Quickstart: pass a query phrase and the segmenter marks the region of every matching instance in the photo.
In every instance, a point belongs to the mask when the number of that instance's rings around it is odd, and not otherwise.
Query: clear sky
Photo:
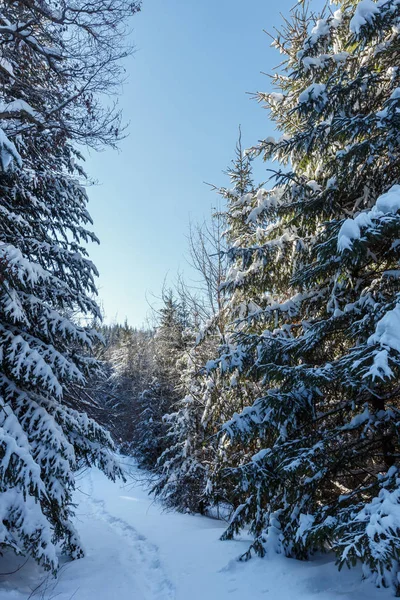
[[[85,169],[101,184],[89,189],[90,211],[95,221],[95,231],[101,241],[100,247],[91,246],[89,253],[100,271],[99,296],[108,322],[128,320],[132,326],[143,325],[148,309],[146,294],[159,293],[166,274],[172,282],[178,269],[190,274],[184,257],[187,253],[187,234],[189,220],[202,222],[208,216],[217,199],[203,182],[226,185],[227,181],[222,172],[231,161],[240,123],[242,128],[244,145],[249,146],[274,132],[267,112],[245,92],[270,90],[270,80],[260,72],[270,73],[280,60],[280,55],[270,44],[270,38],[263,32],[281,24],[280,12],[287,15],[295,0],[143,0],[142,12],[132,19],[132,37],[137,51],[126,63],[128,80],[119,101],[129,125],[129,137],[121,143],[120,152],[91,153]],[[256,171],[264,179],[262,168]]]

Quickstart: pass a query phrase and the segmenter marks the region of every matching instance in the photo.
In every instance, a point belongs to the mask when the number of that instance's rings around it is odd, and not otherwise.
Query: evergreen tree
[[[232,345],[230,331],[226,329],[228,318],[232,317],[236,300],[223,294],[223,286],[226,270],[226,253],[222,251],[226,237],[229,241],[249,229],[248,219],[251,208],[248,203],[253,188],[250,158],[244,154],[239,136],[235,157],[226,173],[230,177],[231,188],[214,188],[231,210],[226,213],[216,213],[213,218],[218,222],[215,229],[223,239],[211,239],[211,245],[200,244],[201,252],[196,252],[194,263],[205,281],[209,306],[214,307],[198,332],[192,336],[192,347],[180,362],[182,374],[179,387],[181,398],[175,405],[177,410],[164,418],[168,425],[168,446],[159,459],[160,476],[154,488],[166,505],[183,511],[202,512],[210,511],[216,508],[218,513],[220,504],[229,505],[233,503],[231,480],[223,475],[227,450],[217,446],[217,433],[227,419],[250,403],[248,387],[236,371],[227,378],[218,361],[208,360],[220,351],[222,357]],[[228,229],[224,232],[220,223],[228,224]]]
[[[97,147],[106,143],[115,144],[120,136],[120,117],[114,109],[102,106],[98,94],[119,84],[121,71],[117,60],[127,53],[122,44],[125,19],[139,7],[132,2],[62,0],[55,2],[20,0],[5,0],[0,6],[0,214],[0,512],[2,523],[0,546],[29,554],[45,567],[54,570],[57,566],[55,543],[61,542],[64,550],[73,558],[81,557],[83,552],[71,520],[75,470],[81,465],[98,464],[110,478],[118,475],[119,469],[108,449],[113,447],[109,434],[83,413],[74,410],[71,391],[75,385],[81,385],[97,365],[89,353],[98,336],[94,329],[79,323],[100,317],[94,300],[96,268],[88,258],[84,243],[97,240],[90,230],[91,220],[86,208],[87,196],[80,180],[83,176],[77,142]]]
[[[215,387],[211,377],[207,377],[204,372],[204,364],[215,347],[210,348],[209,342],[198,345],[192,346],[188,351],[178,362],[182,372],[176,392],[179,398],[173,406],[174,411],[164,415],[163,420],[166,426],[166,447],[157,462],[157,470],[159,474],[153,490],[163,501],[166,506],[185,512],[187,511],[204,513],[208,502],[206,495],[206,489],[208,477],[208,469],[212,454],[212,445],[208,437],[208,430],[201,421],[205,406],[210,400],[210,396],[215,394]],[[193,334],[187,343],[193,345]]]
[[[221,446],[237,445],[254,453],[250,460],[231,463],[230,476],[237,485],[239,501],[225,537],[230,537],[246,524],[256,537],[252,548],[263,555],[269,543],[291,557],[306,558],[316,550],[335,549],[339,566],[362,562],[365,575],[373,578],[377,585],[398,587],[400,544],[399,495],[399,411],[398,382],[400,373],[398,236],[400,222],[399,121],[400,86],[398,28],[400,6],[397,0],[356,1],[344,0],[337,11],[310,18],[304,9],[296,10],[274,42],[286,58],[283,71],[275,76],[276,92],[259,95],[268,105],[282,137],[264,140],[253,152],[281,162],[272,190],[261,189],[249,199],[255,228],[233,237],[230,253],[232,264],[225,289],[234,297],[243,296],[242,317],[235,320],[235,348],[224,357],[226,372],[236,368],[259,389],[257,400],[224,425]],[[229,213],[240,229],[242,220],[231,208]]]
[[[157,461],[168,446],[167,427],[164,417],[169,413],[179,398],[178,390],[179,378],[179,371],[178,362],[181,357],[186,345],[184,332],[187,324],[185,310],[175,298],[171,290],[163,292],[163,305],[159,311],[159,323],[154,336],[153,376],[139,398],[139,411],[135,426],[134,440],[135,454],[140,466],[152,470],[157,470]]]

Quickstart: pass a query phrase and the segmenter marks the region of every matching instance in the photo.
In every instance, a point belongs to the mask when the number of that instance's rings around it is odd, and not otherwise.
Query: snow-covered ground
[[[61,600],[225,600],[344,600],[386,600],[393,596],[386,590],[378,590],[366,582],[361,582],[360,570],[337,572],[331,557],[326,556],[307,563],[276,556],[263,559],[255,558],[246,563],[240,563],[235,558],[247,548],[247,541],[220,542],[219,537],[224,529],[224,523],[209,518],[166,512],[149,497],[139,482],[122,485],[111,483],[96,469],[83,473],[79,480],[79,489],[76,494],[76,521],[87,552],[86,557],[78,561],[64,563],[56,580],[42,573],[33,562],[11,556],[0,558],[0,600],[56,599]],[[132,474],[140,480],[140,473],[132,466]],[[4,576],[23,564],[25,565],[15,573]]]

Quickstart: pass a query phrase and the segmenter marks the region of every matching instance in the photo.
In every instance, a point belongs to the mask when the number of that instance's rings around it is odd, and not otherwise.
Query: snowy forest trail
[[[125,573],[133,574],[134,583],[133,588],[137,582],[141,583],[139,596],[146,600],[173,600],[175,596],[174,586],[164,572],[158,555],[159,551],[157,546],[148,541],[144,535],[140,533],[126,521],[112,514],[106,510],[105,501],[94,496],[93,489],[92,473],[90,472],[87,480],[91,486],[88,503],[92,505],[94,519],[103,521],[114,533],[119,539],[118,545],[119,553],[122,557],[121,563],[125,565]],[[140,572],[140,577],[136,576]]]
[[[393,596],[387,590],[379,591],[367,582],[361,582],[360,570],[345,570],[339,575],[330,556],[307,563],[291,560],[278,556],[262,559],[255,558],[247,563],[240,563],[235,559],[247,548],[248,540],[219,542],[225,523],[205,517],[166,512],[150,497],[140,483],[141,473],[130,466],[132,477],[126,484],[114,484],[96,469],[86,471],[79,477],[76,495],[76,524],[86,550],[86,558],[73,562],[64,562],[57,580],[42,574],[31,560],[12,576],[0,576],[0,600],[169,600],[386,600]],[[2,573],[11,571],[25,561],[11,557],[0,561]]]

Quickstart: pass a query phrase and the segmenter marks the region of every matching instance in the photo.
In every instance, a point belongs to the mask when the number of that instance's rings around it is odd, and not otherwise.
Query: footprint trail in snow
[[[124,557],[131,565],[131,569],[133,573],[137,565],[139,578],[145,588],[144,591],[148,593],[143,597],[143,600],[175,600],[175,591],[174,586],[166,574],[160,561],[158,547],[149,541],[131,525],[119,517],[113,515],[107,511],[103,500],[90,497],[88,502],[93,508],[93,516],[105,522],[127,545],[130,549],[128,556]]]

